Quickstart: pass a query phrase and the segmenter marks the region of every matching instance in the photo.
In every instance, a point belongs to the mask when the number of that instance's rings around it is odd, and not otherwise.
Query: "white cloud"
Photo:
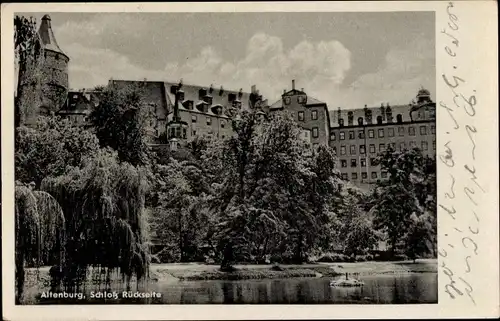
[[[313,43],[305,41],[286,51],[280,38],[261,33],[257,33],[248,41],[246,55],[234,63],[224,62],[213,48],[206,48],[195,58],[182,65],[170,64],[165,69],[167,76],[172,79],[182,78],[186,83],[223,85],[227,88],[249,90],[251,85],[256,84],[262,94],[272,102],[280,97],[283,89],[290,89],[291,79],[295,79],[298,87],[304,86],[306,90],[312,90],[316,84],[327,83],[332,86],[337,86],[342,83],[346,73],[350,68],[350,52],[340,42],[336,41]]]

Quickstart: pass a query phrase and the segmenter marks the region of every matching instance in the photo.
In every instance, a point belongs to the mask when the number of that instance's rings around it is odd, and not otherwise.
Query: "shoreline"
[[[341,263],[320,263],[296,265],[279,265],[282,271],[277,271],[272,269],[273,265],[268,264],[258,265],[251,264],[247,265],[235,265],[235,271],[231,272],[221,272],[218,265],[208,265],[196,263],[185,263],[153,264],[150,269],[152,279],[158,282],[178,280],[183,281],[214,280],[238,280],[261,279],[291,278],[298,277],[334,277],[347,274],[355,274],[361,276],[383,274],[433,273],[437,273],[437,259],[423,259],[416,262],[408,261],[380,262],[371,261],[367,262]]]
[[[154,264],[150,266],[150,281],[156,283],[186,281],[213,280],[236,280],[269,279],[309,277],[334,277],[349,274],[360,276],[391,274],[426,273],[437,273],[437,259],[422,259],[414,263],[410,261],[378,262],[374,261],[347,263],[322,263],[287,265],[279,265],[279,270],[275,270],[271,264],[264,264],[260,265],[254,264],[236,264],[233,272],[222,272],[219,265],[209,265],[201,263],[176,263]],[[38,274],[36,268],[26,268],[26,275],[27,279],[25,285],[29,287],[44,287],[37,283],[43,283],[47,284],[50,279],[48,265],[38,268]],[[112,273],[112,283],[120,283],[121,277],[117,273]],[[136,282],[134,277],[132,283]]]

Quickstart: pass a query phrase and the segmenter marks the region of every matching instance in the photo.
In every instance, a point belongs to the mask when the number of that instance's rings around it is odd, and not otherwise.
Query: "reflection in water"
[[[360,278],[366,285],[362,287],[343,288],[341,287],[329,287],[330,278],[306,278],[267,280],[224,281],[190,281],[164,284],[160,283],[150,285],[147,290],[160,292],[162,297],[153,299],[132,301],[128,299],[87,302],[95,304],[110,304],[114,303],[129,304],[234,304],[319,304],[323,303],[350,304],[392,304],[425,303],[437,303],[437,273],[421,273],[421,274],[364,276]],[[70,304],[71,302],[60,302],[56,304]],[[81,301],[77,304],[85,303]]]

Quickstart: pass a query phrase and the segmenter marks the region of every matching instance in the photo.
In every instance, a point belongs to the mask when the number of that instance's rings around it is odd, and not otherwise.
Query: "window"
[[[356,172],[353,172],[351,175],[351,176],[353,180],[357,180],[358,178],[358,176]]]
[[[348,177],[347,173],[342,173],[342,178],[343,180],[347,180],[348,178]]]
[[[317,111],[315,110],[314,109],[311,113],[311,119],[313,120],[317,120],[318,118]],[[341,126],[343,126],[343,118],[342,120],[341,118],[342,122]]]
[[[422,113],[419,111],[417,114],[417,119],[421,119],[422,117]]]
[[[402,116],[403,115],[399,114],[397,116],[397,123],[402,123]]]
[[[385,150],[385,144],[381,143],[380,145],[379,143],[379,152],[384,152]]]
[[[360,117],[358,119],[358,125],[363,125],[363,119],[364,118]]]
[[[370,158],[370,166],[376,166],[378,165],[377,162],[376,158]]]
[[[336,135],[333,131],[331,134],[330,132],[330,140],[335,141],[336,139]]]
[[[366,167],[366,159],[365,158],[361,158],[360,161],[360,166],[362,167]]]
[[[370,138],[374,138],[374,129],[373,131],[372,129],[368,131],[368,137]]]
[[[356,155],[356,145],[350,145],[350,154],[352,155]]]
[[[436,150],[436,143],[435,139],[432,143],[433,147],[433,150]]]
[[[427,129],[426,131],[427,127],[425,126],[420,126],[420,135],[426,135],[427,133]]]
[[[183,139],[186,139],[187,133],[187,129],[185,128],[182,129]]]
[[[409,129],[409,135],[411,136],[415,136],[415,128],[412,126],[410,126]]]
[[[366,152],[366,146],[364,145],[360,145],[360,154],[365,154]]]
[[[377,179],[377,172],[371,172],[371,178],[373,179]]]
[[[394,137],[395,135],[395,133],[394,128],[388,128],[388,136],[390,137]]]
[[[387,172],[386,171],[382,171],[381,173],[381,177],[383,178],[387,178]]]
[[[405,148],[405,143],[403,142],[401,143],[400,144],[400,151],[404,151],[406,147]]]
[[[315,139],[316,138],[320,135],[318,133],[318,129],[317,127],[313,127],[312,130],[312,135]]]
[[[383,138],[384,136],[384,129],[380,129],[379,128],[378,133],[379,138]]]
[[[382,124],[383,121],[381,116],[377,116],[377,124],[380,124],[378,125]]]
[[[431,134],[435,134],[435,127],[433,124],[431,127]]]
[[[211,118],[209,117],[207,117],[206,122],[207,120],[207,125],[211,125],[212,121],[211,123]]]
[[[196,123],[197,121],[197,116],[196,115],[192,115],[191,119],[192,121],[192,123]]]
[[[411,141],[410,144],[410,148],[416,148],[417,144],[416,145],[416,141]]]
[[[225,121],[223,120],[221,120],[220,124],[222,129],[223,128],[225,127]]]
[[[405,131],[404,127],[400,127],[399,126],[398,131],[400,137],[404,136],[405,132]]]
[[[376,153],[375,145],[374,144],[370,144],[369,147],[369,152],[373,154]]]
[[[421,148],[423,151],[427,151],[428,149],[428,143],[426,141],[422,141],[421,144]]]
[[[349,131],[349,139],[351,140],[355,139],[355,132],[353,131]]]
[[[345,140],[345,133],[344,132],[340,132],[339,137],[340,140]]]
[[[346,166],[347,168],[347,160],[341,160],[341,167],[345,168]]]
[[[357,165],[357,160],[353,158],[352,160],[351,158],[351,167],[356,167]]]
[[[345,145],[342,145],[340,150],[340,154],[343,155],[347,154],[346,153],[346,149]]]
[[[225,135],[221,135],[221,138],[224,139],[225,137]]]
[[[299,111],[298,114],[298,120],[300,121],[304,121],[304,113],[303,111]]]
[[[178,94],[178,100],[182,102],[183,101],[184,101],[185,96],[183,91],[179,91]]]
[[[363,139],[365,138],[365,134],[363,130],[359,130],[358,133],[358,137],[359,139]]]
[[[362,172],[362,179],[367,179],[368,177],[367,172]]]
[[[192,136],[196,136],[197,133],[195,129],[193,129],[192,132]]]

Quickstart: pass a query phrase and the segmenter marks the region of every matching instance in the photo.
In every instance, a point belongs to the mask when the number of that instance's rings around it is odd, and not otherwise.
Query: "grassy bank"
[[[235,280],[258,279],[292,278],[301,277],[332,277],[345,274],[345,273],[362,275],[385,274],[420,273],[437,273],[437,260],[433,260],[424,260],[414,263],[409,261],[393,262],[367,262],[345,263],[327,263],[295,265],[280,265],[281,271],[274,269],[272,265],[235,265],[235,271],[229,272],[223,272],[219,270],[219,266],[193,263],[185,264],[163,264],[153,265],[151,269],[152,278],[158,281],[171,280],[182,280],[186,281],[203,280]]]

